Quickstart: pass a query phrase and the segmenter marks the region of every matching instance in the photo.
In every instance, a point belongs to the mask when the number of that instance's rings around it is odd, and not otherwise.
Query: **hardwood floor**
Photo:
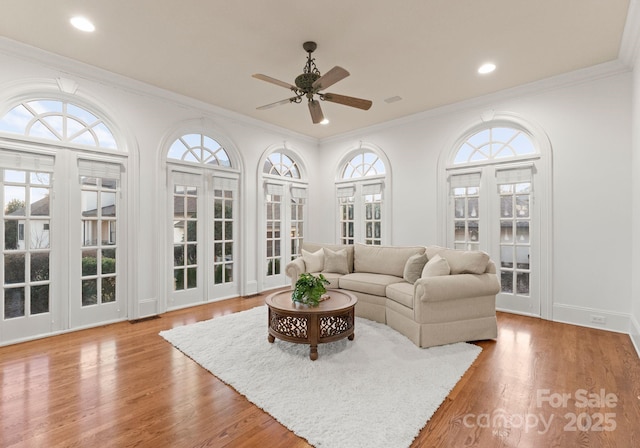
[[[0,447],[309,447],[307,443],[167,343],[157,334],[162,330],[247,309],[264,303],[264,296],[228,300],[164,314],[160,318],[134,323],[125,322],[0,348]],[[640,447],[640,361],[628,336],[509,314],[499,313],[499,339],[477,343],[485,349],[413,443],[412,447]]]

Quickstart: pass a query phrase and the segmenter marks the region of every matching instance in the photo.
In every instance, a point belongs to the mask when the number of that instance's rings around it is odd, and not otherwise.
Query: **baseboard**
[[[640,323],[636,320],[634,316],[631,316],[630,323],[630,332],[629,334],[633,344],[639,357],[640,357]]]
[[[142,318],[151,316],[159,314],[158,304],[158,300],[155,298],[151,298],[149,299],[141,300],[138,304],[138,315],[134,318]]]
[[[631,317],[629,314],[617,313],[600,309],[581,307],[571,305],[557,304],[553,304],[553,321],[610,331],[629,334],[631,327]],[[600,320],[595,322],[594,318]]]
[[[244,286],[244,290],[240,292],[242,296],[249,296],[254,295],[259,293],[258,289],[258,285],[257,281],[247,281]]]

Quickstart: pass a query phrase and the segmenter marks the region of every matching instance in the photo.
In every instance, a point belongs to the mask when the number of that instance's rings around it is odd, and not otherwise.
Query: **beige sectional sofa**
[[[497,338],[497,328],[495,308],[495,297],[500,288],[494,264],[486,253],[479,251],[463,251],[434,246],[373,246],[360,244],[339,246],[304,242],[302,248],[302,256],[289,263],[284,271],[291,278],[292,288],[301,273],[323,274],[331,283],[328,287],[347,290],[357,296],[356,315],[386,324],[405,335],[421,348],[457,342]]]

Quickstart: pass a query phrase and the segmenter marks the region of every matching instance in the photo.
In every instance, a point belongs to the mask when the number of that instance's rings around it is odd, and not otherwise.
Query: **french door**
[[[167,307],[171,309],[194,305],[209,301],[237,296],[239,292],[237,250],[237,179],[217,176],[205,171],[201,173],[172,171],[170,173],[170,207],[172,215],[170,233],[171,260],[170,274],[171,282]]]
[[[290,282],[285,275],[285,267],[288,262],[301,255],[301,247],[304,237],[306,206],[306,186],[299,184],[279,183],[275,181],[270,181],[265,184],[265,243],[264,272],[263,289],[270,289],[286,285]]]
[[[71,201],[68,207],[75,218],[69,222],[69,228],[72,232],[69,241],[70,290],[73,297],[79,298],[70,303],[70,321],[72,329],[106,322],[115,321],[126,317],[126,303],[123,299],[125,292],[127,270],[125,252],[127,246],[125,229],[126,215],[122,192],[126,190],[126,178],[121,175],[121,166],[118,164],[81,158],[77,160],[78,183],[70,192]]]
[[[108,162],[82,159],[80,153],[59,149],[55,154],[0,149],[0,196],[3,218],[0,223],[4,241],[0,257],[4,268],[0,270],[1,298],[0,344],[35,338],[71,329],[119,320],[126,318],[126,258],[121,248],[127,244],[119,229],[124,221],[122,193],[126,188],[118,160]]]
[[[483,166],[475,171],[451,171],[449,177],[450,195],[448,245],[463,250],[483,250],[489,253],[496,266],[502,289],[495,300],[498,309],[536,316],[540,316],[540,238],[539,231],[540,208],[534,199],[534,165],[506,165]]]

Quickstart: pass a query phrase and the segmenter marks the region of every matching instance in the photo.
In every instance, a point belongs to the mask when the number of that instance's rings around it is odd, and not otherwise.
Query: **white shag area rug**
[[[422,349],[417,347],[404,336],[387,326],[361,318],[356,318],[354,341],[344,340],[318,345],[319,358],[315,361],[309,360],[309,346],[277,340],[272,344],[267,341],[267,307],[260,307],[164,331],[159,334],[181,351],[315,447],[330,448],[395,448],[408,447],[481,351],[480,347],[465,343]]]

